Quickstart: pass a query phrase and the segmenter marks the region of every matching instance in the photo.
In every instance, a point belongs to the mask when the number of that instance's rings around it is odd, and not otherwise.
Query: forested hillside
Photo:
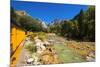
[[[73,39],[77,39],[87,41],[95,41],[95,7],[93,6],[89,6],[88,10],[85,11],[81,10],[80,11],[73,19],[69,20],[65,19],[66,20],[60,20],[58,19],[54,20],[52,24],[49,24],[48,32],[49,30],[49,32],[53,32],[59,35],[61,35],[65,37]]]
[[[33,32],[31,31],[36,32],[45,31],[45,29],[42,24],[42,20],[41,22],[38,18],[33,18],[26,13],[25,16],[22,11],[22,15],[19,15],[17,11],[12,7],[11,8],[11,23],[13,23],[19,26],[25,30],[25,31],[29,31]]]

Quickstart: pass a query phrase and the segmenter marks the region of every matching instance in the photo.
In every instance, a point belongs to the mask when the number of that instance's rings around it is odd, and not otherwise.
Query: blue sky
[[[18,1],[12,1],[11,4],[12,8],[13,6],[15,10],[20,10],[25,11],[30,15],[35,18],[38,18],[47,23],[49,23],[55,19],[66,19],[70,20],[71,19],[80,12],[81,9],[85,10],[84,11],[88,9],[88,6],[86,5],[79,5],[65,4],[50,3],[36,2],[32,2]]]

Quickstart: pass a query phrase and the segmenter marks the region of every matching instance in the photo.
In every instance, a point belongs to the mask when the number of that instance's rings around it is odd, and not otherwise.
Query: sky
[[[79,5],[69,4],[65,4],[51,3],[36,2],[30,2],[26,1],[28,2],[24,1],[11,1],[11,5],[15,10],[19,10],[24,11],[28,14],[34,18],[38,18],[44,22],[48,24],[49,23],[55,19],[62,19],[60,20],[65,19],[70,20],[71,19],[79,13],[82,8],[85,12],[88,8],[88,6],[86,5]]]

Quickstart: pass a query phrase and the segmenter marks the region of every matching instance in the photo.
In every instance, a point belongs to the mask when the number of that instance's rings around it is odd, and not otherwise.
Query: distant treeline
[[[53,32],[57,34],[65,37],[71,39],[77,39],[85,41],[95,41],[95,6],[89,6],[89,7],[86,11],[80,10],[80,11],[73,19],[69,20],[65,19],[66,20],[61,20],[57,19],[52,22],[52,23],[48,25],[48,32]]]

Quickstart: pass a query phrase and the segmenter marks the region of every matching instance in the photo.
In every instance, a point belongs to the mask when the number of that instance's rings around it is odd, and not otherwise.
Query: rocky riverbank
[[[52,34],[42,34],[42,36],[39,32],[39,34],[34,34],[30,36],[27,37],[23,48],[22,54],[20,58],[19,63],[17,65],[18,67],[22,66],[33,65],[37,65],[52,64],[58,64],[71,63],[84,62],[91,61],[95,61],[95,52],[94,43],[76,42],[75,40],[74,42],[66,40],[65,38]]]

